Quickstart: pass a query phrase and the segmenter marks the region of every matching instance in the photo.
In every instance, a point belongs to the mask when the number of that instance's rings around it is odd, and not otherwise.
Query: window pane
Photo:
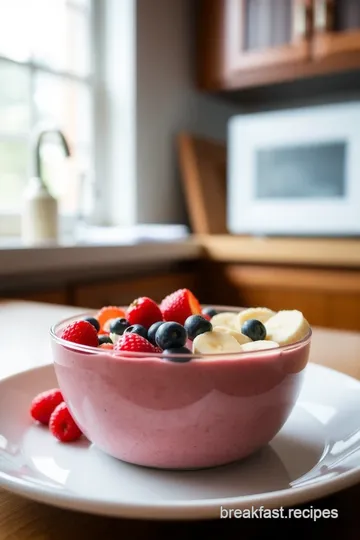
[[[24,186],[27,180],[28,172],[28,147],[26,142],[20,141],[0,141],[0,210],[18,210],[20,206],[20,200]]]
[[[0,62],[0,133],[28,132],[30,120],[30,107],[29,103],[30,91],[30,79],[28,69],[19,65],[4,62]]]
[[[88,145],[92,143],[92,122],[91,91],[87,85],[67,80],[54,76],[43,73],[38,73],[35,78],[35,103],[37,118],[38,121],[55,124],[55,126],[61,129],[71,145],[85,144]]]
[[[31,22],[33,14],[32,9],[32,0],[0,0],[0,54],[19,61],[25,61],[29,59],[31,54],[31,43],[32,27]]]
[[[33,28],[33,50],[34,60],[57,70],[86,75],[90,73],[90,19],[84,11],[68,7],[66,0],[31,0],[34,5]]]

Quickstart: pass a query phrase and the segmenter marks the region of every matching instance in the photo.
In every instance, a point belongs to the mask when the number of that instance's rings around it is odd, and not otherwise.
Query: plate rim
[[[75,496],[66,490],[60,491],[48,486],[40,487],[27,480],[19,479],[3,471],[0,465],[0,487],[7,491],[34,501],[44,503],[50,506],[110,517],[153,520],[160,519],[164,521],[177,519],[198,520],[220,518],[220,509],[228,509],[285,508],[317,500],[326,496],[332,495],[344,489],[351,487],[360,482],[360,465],[333,478],[296,488],[288,488],[256,494],[243,496],[234,496],[225,498],[199,499],[183,501],[135,502],[137,503],[115,502],[79,496]],[[53,362],[45,364],[17,372],[0,379],[0,386],[31,373],[41,372],[54,369]],[[333,368],[310,362],[306,368],[322,372],[329,372],[345,381],[354,383],[360,387],[360,380]]]

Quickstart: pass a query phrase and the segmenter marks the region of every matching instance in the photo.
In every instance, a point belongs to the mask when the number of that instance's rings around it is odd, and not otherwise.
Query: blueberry
[[[99,345],[103,344],[104,343],[112,343],[112,342],[111,338],[108,335],[104,334],[100,334],[102,335],[98,335],[98,339]]]
[[[148,330],[148,339],[152,344],[156,346],[155,336],[158,329],[163,323],[164,325],[164,321],[158,321],[151,325],[149,329]]]
[[[182,347],[185,345],[187,338],[187,333],[184,327],[180,324],[176,322],[165,322],[159,326],[158,330],[156,331],[155,338],[156,343],[161,349],[165,350],[171,348],[177,348]]]
[[[130,326],[129,322],[124,318],[117,318],[113,320],[112,320],[110,324],[110,333],[113,333],[117,335],[122,335],[126,329]]]
[[[183,346],[182,347],[172,348],[165,349],[162,354],[165,355],[181,355],[179,356],[174,356],[167,358],[170,361],[181,363],[189,362],[190,361],[192,357],[192,353],[187,347]]]
[[[192,315],[187,318],[184,325],[186,331],[190,340],[193,340],[199,335],[206,332],[212,331],[212,323],[200,315]]]
[[[202,310],[203,313],[211,318],[219,313],[213,308],[211,307],[207,307]]]
[[[266,329],[262,322],[256,319],[249,319],[243,323],[240,331],[254,341],[263,340],[266,338]]]
[[[88,317],[84,319],[86,321],[93,325],[97,332],[99,332],[100,328],[100,325],[97,319],[93,317]]]
[[[148,338],[148,334],[147,329],[143,326],[138,324],[134,324],[134,325],[129,326],[125,329],[125,333],[134,333],[139,335],[146,339]]]

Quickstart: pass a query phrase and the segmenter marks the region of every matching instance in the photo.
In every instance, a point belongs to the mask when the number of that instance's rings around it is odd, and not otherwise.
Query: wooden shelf
[[[214,261],[225,262],[241,262],[245,263],[301,265],[325,267],[360,268],[360,239],[292,238],[258,238],[245,236],[227,235],[196,235],[196,239],[203,248],[208,258]]]

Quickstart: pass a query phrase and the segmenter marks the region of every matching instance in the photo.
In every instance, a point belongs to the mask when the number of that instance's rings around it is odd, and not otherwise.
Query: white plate
[[[187,519],[219,518],[221,508],[232,509],[257,508],[263,505],[267,508],[278,508],[303,503],[335,492],[360,481],[360,382],[337,372],[317,365],[309,364],[302,393],[293,413],[281,431],[268,446],[248,459],[234,465],[199,471],[162,471],[139,467],[118,461],[104,454],[85,440],[70,444],[63,444],[56,441],[47,429],[33,424],[28,413],[28,406],[34,395],[57,384],[52,365],[30,370],[0,381],[0,486],[26,497],[61,507],[98,514],[138,518]]]

